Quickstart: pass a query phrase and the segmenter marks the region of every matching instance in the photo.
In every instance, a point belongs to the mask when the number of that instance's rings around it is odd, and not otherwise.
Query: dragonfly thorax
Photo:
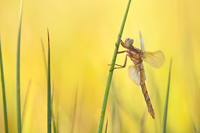
[[[133,49],[128,51],[128,55],[133,62],[134,64],[138,64],[142,63],[142,59],[141,54],[142,54],[140,49],[134,48]]]

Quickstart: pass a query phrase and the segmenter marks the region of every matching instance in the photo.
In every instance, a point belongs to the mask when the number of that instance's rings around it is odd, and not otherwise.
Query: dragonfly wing
[[[133,65],[129,66],[129,76],[132,81],[138,85],[140,85],[140,69],[139,65]]]
[[[141,76],[140,78],[141,71],[141,67],[143,67],[143,64],[139,64],[137,65],[133,65],[129,66],[129,76],[132,81],[138,85],[140,85],[141,81]],[[145,73],[144,71],[142,76],[144,77],[144,80],[146,80]]]
[[[140,37],[140,41],[141,47],[142,52],[144,53],[145,49],[144,50],[144,45],[141,33],[139,30]]]
[[[147,63],[156,68],[159,68],[164,64],[165,60],[164,54],[160,51],[155,51],[157,52],[144,52],[143,55],[143,60]]]

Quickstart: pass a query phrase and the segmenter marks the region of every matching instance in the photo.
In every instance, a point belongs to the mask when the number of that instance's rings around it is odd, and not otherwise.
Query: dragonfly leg
[[[118,54],[123,53],[128,51],[120,51],[116,53]],[[115,64],[115,65],[119,66],[123,66],[121,65]],[[110,66],[112,64],[107,64]]]
[[[122,67],[122,65],[116,64],[114,65],[121,67]],[[112,64],[107,64],[110,66]],[[114,67],[114,69],[115,69],[115,68]]]
[[[111,71],[115,69],[125,68],[126,66],[128,53],[125,58],[125,60],[124,65],[120,65],[116,64],[115,65],[120,67],[114,67],[114,68],[109,71]]]
[[[120,39],[120,42],[122,46],[125,46],[124,42]]]
[[[117,54],[124,53],[124,52],[128,52],[128,50],[124,50],[126,51],[121,51],[117,52]]]

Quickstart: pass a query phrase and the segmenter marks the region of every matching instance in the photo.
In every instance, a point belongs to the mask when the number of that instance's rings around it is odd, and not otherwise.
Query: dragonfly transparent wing
[[[140,85],[141,79],[140,75],[140,71],[141,69],[140,68],[144,66],[141,64],[137,64],[139,65],[133,65],[129,66],[129,76],[132,81],[138,85]],[[144,81],[146,79],[145,74],[144,72],[142,76],[144,77]]]
[[[139,30],[140,39],[141,49],[144,54],[145,48],[144,50],[144,45],[141,33]]]
[[[165,60],[164,54],[160,51],[155,51],[157,52],[144,52],[143,55],[143,60],[147,63],[156,68],[159,68],[164,64]]]

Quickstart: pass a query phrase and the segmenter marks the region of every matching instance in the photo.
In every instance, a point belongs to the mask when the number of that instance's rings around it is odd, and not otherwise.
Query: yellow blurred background
[[[54,87],[54,110],[59,132],[62,133],[70,132],[72,125],[72,117],[75,112],[74,127],[74,132],[79,133],[97,132],[101,110],[109,69],[117,38],[128,1],[116,0],[109,1],[105,0],[98,1],[86,0],[67,1],[61,0],[24,0],[22,20],[21,51],[21,102],[22,114],[29,81],[31,81],[30,89],[26,106],[26,112],[23,118],[23,132],[28,133],[42,133],[47,131],[47,84],[45,66],[42,49],[41,38],[44,42],[46,52],[47,50],[47,27],[50,33],[51,53],[51,76]],[[131,4],[122,37],[123,40],[128,37],[133,38],[135,42],[134,45],[140,48],[139,37],[139,30],[141,31],[146,51],[151,51],[162,50],[166,60],[164,66],[159,69],[156,69],[144,63],[146,75],[146,83],[147,87],[155,113],[156,120],[152,119],[148,112],[140,86],[135,85],[129,78],[127,68],[114,71],[112,81],[104,124],[108,121],[108,133],[112,132],[116,133],[123,132],[139,132],[142,130],[145,132],[162,132],[163,117],[169,70],[169,65],[171,57],[173,61],[172,66],[171,80],[168,111],[167,126],[167,132],[182,133],[195,132],[194,124],[198,132],[200,129],[200,85],[199,81],[200,77],[200,65],[199,61],[200,53],[200,24],[200,1],[196,0],[176,0],[161,1],[157,0],[133,0]],[[9,131],[12,133],[16,132],[17,127],[16,114],[16,49],[20,0],[0,0],[0,34],[2,47],[7,101]],[[3,106],[2,99],[2,91],[0,91],[0,132],[4,132]],[[121,54],[117,56],[117,64],[124,64],[125,54]],[[73,111],[75,103],[76,89],[77,91],[77,102],[76,111]],[[129,58],[127,66],[133,64]],[[119,50],[124,50],[120,45]]]

